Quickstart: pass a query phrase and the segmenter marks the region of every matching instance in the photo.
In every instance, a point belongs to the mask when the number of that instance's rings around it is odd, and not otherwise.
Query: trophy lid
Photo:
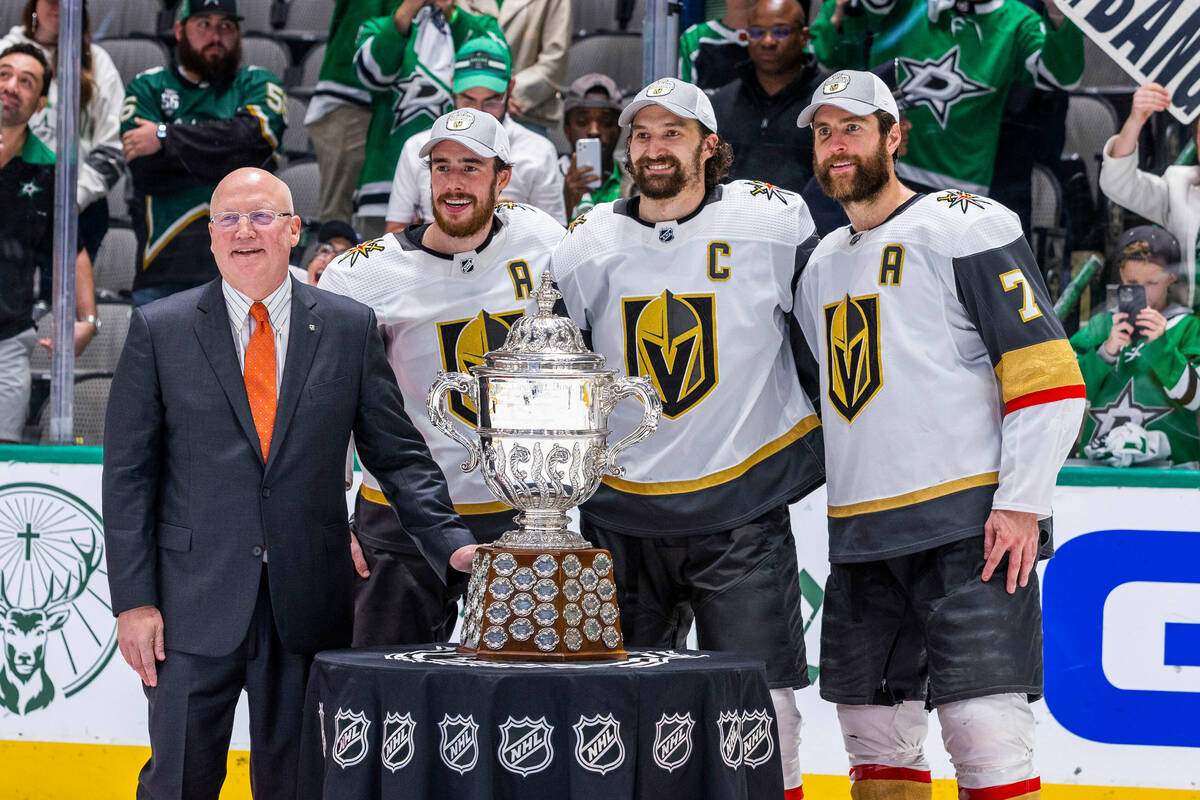
[[[554,303],[563,297],[553,284],[553,279],[549,271],[543,271],[540,286],[533,294],[538,304],[537,315],[521,317],[513,324],[502,347],[485,355],[484,364],[488,367],[510,371],[592,371],[604,368],[605,358],[589,350],[585,345],[580,330],[569,318],[555,314],[553,310]]]

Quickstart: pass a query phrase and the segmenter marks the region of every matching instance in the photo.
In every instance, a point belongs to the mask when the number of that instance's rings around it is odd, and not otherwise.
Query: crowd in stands
[[[292,190],[305,232],[292,260],[296,277],[315,284],[328,261],[351,246],[432,218],[427,162],[418,155],[436,118],[453,108],[475,108],[499,119],[513,144],[513,174],[500,199],[532,204],[566,225],[594,205],[630,195],[617,115],[640,86],[627,54],[640,52],[641,5],[611,0],[293,0],[143,0],[135,4],[85,0],[80,81],[76,354],[99,338],[124,336],[113,312],[201,284],[218,275],[208,247],[208,200],[222,176],[247,165],[277,171]],[[1178,141],[1200,143],[1194,124],[1187,134],[1163,113],[1171,101],[1163,86],[1097,78],[1112,64],[1050,0],[690,0],[679,42],[677,73],[711,95],[720,134],[734,149],[730,179],[746,178],[803,195],[822,235],[848,221],[813,179],[812,130],[795,122],[817,86],[840,69],[871,69],[893,88],[906,136],[896,173],[919,192],[952,189],[997,198],[1019,214],[1054,294],[1089,253],[1106,261],[1080,306],[1062,311],[1088,381],[1092,409],[1077,455],[1107,464],[1197,465],[1196,275],[1200,268],[1200,166],[1174,165]],[[0,297],[0,441],[37,441],[45,436],[53,182],[58,86],[53,74],[59,26],[58,0],[28,0],[0,19],[12,27],[0,42],[0,97],[4,98],[0,180],[6,212],[0,225],[0,267],[7,279]],[[1145,312],[1132,318],[1104,305],[1113,283],[1145,286]],[[115,364],[101,361],[90,372],[109,374]],[[1100,119],[1077,116],[1085,107],[1100,109]]]

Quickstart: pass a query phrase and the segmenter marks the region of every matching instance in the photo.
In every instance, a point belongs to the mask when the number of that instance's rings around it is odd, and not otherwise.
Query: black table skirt
[[[713,800],[779,798],[783,793],[777,729],[762,662],[717,653],[673,651],[630,651],[628,661],[562,665],[479,661],[460,656],[447,644],[410,648],[378,648],[324,652],[315,658],[308,686],[300,770],[300,798],[339,800],[382,798],[515,798],[608,800],[622,798]]]

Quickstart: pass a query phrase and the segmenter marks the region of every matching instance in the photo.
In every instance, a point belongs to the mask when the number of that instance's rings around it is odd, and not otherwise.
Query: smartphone
[[[592,183],[593,187],[603,182],[602,164],[601,143],[598,138],[582,138],[575,141],[576,164],[578,168],[590,167],[596,177]]]
[[[1143,334],[1136,328],[1136,319],[1139,312],[1147,307],[1145,287],[1137,284],[1122,284],[1117,288],[1118,311],[1127,315],[1126,321],[1135,327],[1131,338],[1133,342],[1144,338]]]

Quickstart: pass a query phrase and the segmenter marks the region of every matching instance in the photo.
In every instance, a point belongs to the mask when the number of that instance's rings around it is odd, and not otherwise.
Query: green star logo
[[[31,180],[20,185],[19,196],[24,197],[32,198],[44,190],[35,181]]]

